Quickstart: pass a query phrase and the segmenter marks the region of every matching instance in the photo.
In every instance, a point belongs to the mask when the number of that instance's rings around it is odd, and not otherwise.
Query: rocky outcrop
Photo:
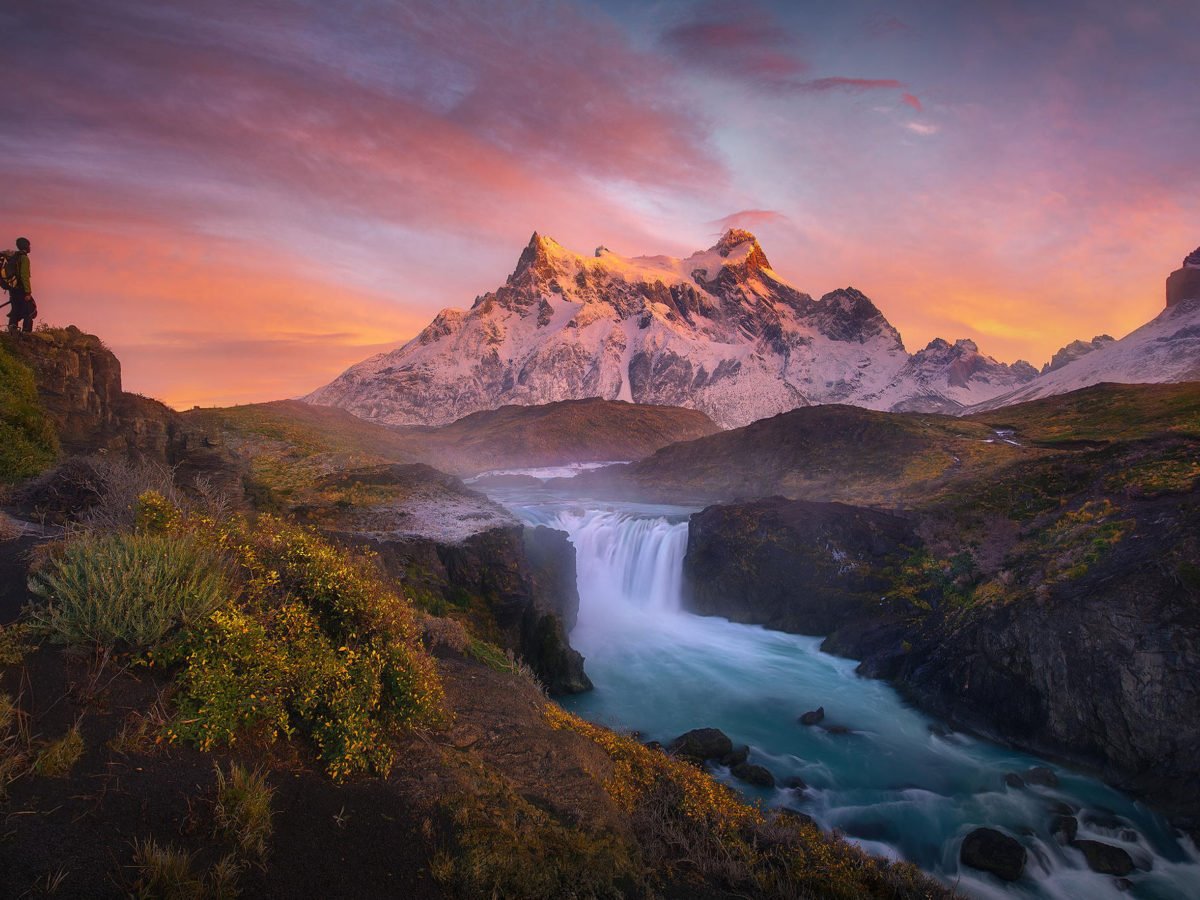
[[[357,485],[388,489],[389,501],[334,510],[331,520],[324,510],[293,509],[302,522],[307,515],[328,533],[346,542],[366,546],[377,552],[387,572],[401,582],[413,601],[433,613],[465,616],[487,638],[521,656],[552,693],[575,693],[592,688],[583,668],[583,658],[570,647],[567,634],[578,613],[574,549],[565,533],[542,527],[528,528],[486,497],[468,489],[458,479],[422,464],[373,467],[337,473],[324,486],[344,489]]]
[[[61,329],[48,329],[20,335],[7,343],[8,349],[33,370],[40,401],[55,427],[65,455],[115,454],[160,463],[173,469],[177,483],[186,490],[194,487],[198,477],[236,504],[243,500],[242,467],[209,429],[196,426],[159,401],[123,391],[120,362],[99,338],[71,326]]]
[[[838,503],[792,501],[776,497],[744,503],[710,507],[691,516],[684,567],[686,605],[691,611],[801,634],[824,635],[835,631],[847,622],[877,616],[880,596],[891,588],[890,573],[921,546],[908,521],[893,515]]]
[[[1166,306],[1170,308],[1185,300],[1200,300],[1200,247],[1185,258],[1180,268],[1169,275],[1166,282]]]
[[[24,335],[10,343],[10,349],[34,371],[40,399],[47,413],[55,423],[63,449],[70,454],[114,450],[137,453],[166,461],[178,423],[175,412],[157,401],[123,392],[119,359],[96,337],[69,325],[66,329],[51,329]]]
[[[1059,349],[1049,362],[1042,367],[1041,374],[1056,371],[1087,354],[1113,342],[1114,338],[1105,334],[1096,336],[1090,341],[1076,340]]]

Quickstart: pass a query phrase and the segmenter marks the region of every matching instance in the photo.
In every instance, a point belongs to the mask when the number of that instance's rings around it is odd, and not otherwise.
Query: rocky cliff
[[[827,635],[849,622],[857,624],[879,617],[881,597],[892,588],[892,574],[922,546],[909,520],[882,512],[838,503],[795,501],[774,497],[737,504],[711,506],[691,516],[684,567],[685,593],[690,611],[800,634]]]
[[[1022,457],[979,481],[910,508],[902,518],[851,506],[771,499],[714,507],[693,515],[686,567],[691,609],[806,634],[828,634],[825,649],[862,660],[860,672],[892,680],[923,708],[978,732],[1100,771],[1108,780],[1147,797],[1190,829],[1200,825],[1200,691],[1194,675],[1200,665],[1200,437],[1187,423],[1200,395],[1193,395],[1176,432],[1169,421],[1145,422],[1140,437],[1060,444],[1064,452]],[[1117,417],[1136,422],[1134,410]]]
[[[912,365],[897,331],[867,296],[849,286],[815,299],[789,285],[775,272],[754,234],[731,229],[712,247],[683,259],[660,256],[626,258],[600,247],[592,258],[576,254],[535,232],[503,287],[477,298],[469,310],[446,309],[404,347],[360,363],[305,399],[312,403],[339,406],[371,420],[396,424],[440,425],[480,410],[590,397],[695,408],[728,428],[808,404],[845,402],[876,408],[955,409],[1013,389],[1035,375],[1028,365],[1010,367],[978,354],[973,344],[955,344],[958,351],[945,361],[930,349]]]
[[[379,466],[339,472],[324,480],[317,495],[335,489],[339,497],[327,508],[308,502],[292,507],[293,514],[343,541],[369,547],[416,604],[438,615],[453,615],[469,623],[477,635],[520,654],[552,693],[573,693],[591,689],[580,655],[570,647],[567,634],[578,612],[574,549],[564,533],[546,528],[527,528],[487,497],[466,488],[458,479],[421,464]],[[338,502],[351,495],[363,498],[354,503]]]
[[[1180,268],[1169,275],[1166,282],[1166,300],[1168,309],[1185,300],[1200,300],[1200,247],[1185,258]]]
[[[40,401],[55,424],[63,449],[71,454],[115,450],[145,455],[165,461],[170,454],[179,423],[175,412],[159,402],[123,391],[120,361],[98,338],[69,325],[66,329],[49,329],[21,335],[9,342],[9,350],[34,370]]]

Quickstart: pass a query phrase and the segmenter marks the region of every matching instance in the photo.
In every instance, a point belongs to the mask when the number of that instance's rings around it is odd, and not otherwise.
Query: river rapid
[[[714,773],[749,798],[806,812],[825,829],[837,829],[872,853],[911,861],[969,896],[981,898],[1140,898],[1168,900],[1200,897],[1200,852],[1156,813],[1089,776],[949,729],[906,704],[887,683],[856,676],[855,662],[820,652],[821,637],[797,636],[685,612],[682,607],[682,565],[687,539],[688,508],[593,500],[567,495],[559,488],[495,488],[488,492],[530,525],[545,525],[567,532],[576,550],[581,610],[570,641],[584,656],[595,690],[563,701],[565,706],[589,720],[665,743],[691,728],[716,727],[750,750],[750,762],[770,769],[779,784],[799,776],[807,790],[750,788],[719,768]],[[1016,837],[1029,851],[1024,876],[1011,884],[958,863],[962,837],[979,826],[995,827]],[[1139,867],[1125,883],[1089,870],[1081,851],[1062,844],[1050,831],[1052,818],[1069,810],[1079,822],[1079,836],[1124,848]],[[1005,785],[1005,775],[1037,766],[1049,766],[1059,778],[1057,787]],[[800,714],[823,705],[827,717],[816,727],[798,724]],[[572,473],[566,470],[528,470],[543,479]]]

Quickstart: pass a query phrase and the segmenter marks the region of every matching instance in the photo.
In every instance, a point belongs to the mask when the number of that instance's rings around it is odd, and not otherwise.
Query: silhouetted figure
[[[37,314],[36,304],[32,295],[29,256],[31,245],[27,238],[21,237],[16,240],[16,251],[6,251],[3,266],[3,283],[9,294],[9,331],[15,333],[19,330],[26,332],[32,331],[32,323]]]

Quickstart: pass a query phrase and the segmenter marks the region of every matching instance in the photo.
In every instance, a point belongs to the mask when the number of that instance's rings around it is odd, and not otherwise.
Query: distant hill
[[[452,474],[465,476],[496,468],[551,466],[579,462],[640,459],[667,445],[712,434],[720,429],[707,416],[695,410],[590,399],[528,407],[513,406],[477,413],[440,428],[393,428],[366,421],[345,411],[290,400],[184,413],[186,419],[262,445],[257,452],[271,455],[272,450],[307,456],[330,454],[358,458],[350,462],[425,463]]]
[[[966,417],[921,413],[884,413],[839,405],[803,408],[708,437],[668,447],[632,465],[582,475],[580,484],[629,496],[718,501],[780,495],[795,499],[832,500],[885,507],[905,506],[955,491],[955,487],[978,482],[1010,465],[1075,448],[1142,439],[1165,433],[1200,439],[1200,383],[1172,385],[1100,385],[1063,395]]]

